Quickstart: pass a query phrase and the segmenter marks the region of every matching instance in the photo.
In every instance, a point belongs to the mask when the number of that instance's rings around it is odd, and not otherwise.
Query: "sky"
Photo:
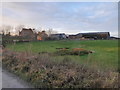
[[[18,25],[24,25],[28,27],[39,29],[46,29],[44,30],[51,28],[56,31],[60,33],[73,34],[88,32],[110,32],[111,36],[118,36],[118,3],[116,2],[3,2],[1,7],[2,7],[2,16],[0,19],[4,25],[10,25],[15,27]]]

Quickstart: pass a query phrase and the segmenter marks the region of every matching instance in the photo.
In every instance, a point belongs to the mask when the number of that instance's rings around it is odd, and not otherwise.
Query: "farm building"
[[[81,34],[80,34],[78,35],[69,35],[69,39],[74,39],[78,40],[83,37],[82,36]]]
[[[86,39],[109,39],[110,37],[110,33],[108,32],[95,32],[93,33],[79,33],[75,35],[69,35],[69,39],[78,39],[78,40],[83,38]]]
[[[58,34],[52,34],[51,33],[50,38],[59,40],[66,39],[68,37],[64,34],[66,33],[60,33]]]
[[[28,28],[30,29],[23,28],[22,31],[19,32],[19,36],[23,38],[23,41],[29,41],[36,40],[36,32],[35,34],[34,29]]]
[[[117,40],[115,39],[120,40],[120,38],[118,37],[110,37],[111,40]]]
[[[45,40],[48,36],[45,31],[41,31],[43,32],[38,32],[37,36],[37,40]]]
[[[69,39],[76,39],[77,37],[77,35],[69,35]]]
[[[109,39],[110,37],[110,33],[108,32],[96,32],[92,33],[81,33],[77,34],[77,36],[80,35],[82,35],[82,37],[92,39]]]

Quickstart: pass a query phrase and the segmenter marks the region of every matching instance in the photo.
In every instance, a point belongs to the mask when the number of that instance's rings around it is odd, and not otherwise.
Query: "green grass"
[[[7,48],[9,48],[15,51],[28,51],[36,53],[43,52],[51,52],[51,53],[56,51],[56,48],[71,48],[69,49],[76,48],[83,48],[89,50],[95,51],[95,53],[89,54],[90,55],[80,56],[75,56],[71,55],[63,56],[59,56],[51,57],[56,60],[57,59],[58,61],[65,57],[67,57],[77,62],[78,63],[84,64],[85,63],[87,65],[97,66],[98,68],[98,66],[106,68],[115,69],[118,67],[118,40],[91,40],[89,41],[46,41],[36,42],[22,43],[18,43],[14,45],[8,45]]]

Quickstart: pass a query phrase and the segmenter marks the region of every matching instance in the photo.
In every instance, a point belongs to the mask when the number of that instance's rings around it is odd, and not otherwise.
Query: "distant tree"
[[[56,34],[58,32],[56,31],[51,28],[50,29],[45,32],[48,34],[49,37],[51,34]]]
[[[18,33],[22,30],[23,27],[24,29],[25,25],[19,25],[15,27],[15,32]]]
[[[3,29],[1,25],[0,28],[0,34],[3,34]]]
[[[37,33],[40,32],[42,32],[42,28],[40,27],[36,29],[35,29]]]
[[[0,32],[7,34],[9,34],[13,28],[12,26],[8,25],[2,25],[0,28],[1,29]]]

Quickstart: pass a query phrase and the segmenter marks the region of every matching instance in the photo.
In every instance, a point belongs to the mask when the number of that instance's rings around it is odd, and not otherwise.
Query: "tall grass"
[[[108,71],[102,70],[100,70],[97,66],[97,68],[93,66],[94,67],[89,67],[88,64],[91,57],[89,56],[87,57],[89,57],[87,62],[83,64],[82,65],[74,62],[71,57],[66,56],[63,58],[61,58],[60,62],[55,62],[58,61],[54,57],[54,61],[48,53],[32,54],[25,52],[19,53],[11,51],[7,51],[7,50],[3,53],[4,57],[2,61],[3,61],[3,65],[8,69],[21,77],[25,80],[31,83],[32,83],[33,86],[37,88],[75,88],[118,88],[118,73],[117,71],[113,71],[110,69],[106,70]]]

